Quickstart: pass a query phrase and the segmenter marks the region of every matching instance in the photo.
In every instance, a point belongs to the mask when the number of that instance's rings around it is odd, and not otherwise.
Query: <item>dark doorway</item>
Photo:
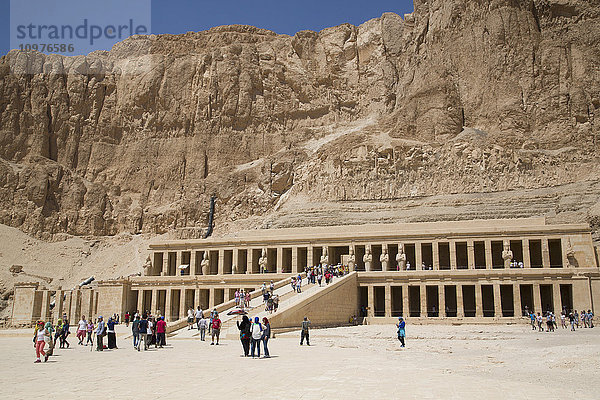
[[[422,262],[424,265],[424,269],[430,270],[433,269],[433,247],[431,243],[422,243],[421,245],[422,257]]]
[[[535,310],[533,303],[533,285],[529,284],[523,284],[519,285],[520,290],[521,308],[521,314],[526,317],[525,310],[528,310],[528,312],[534,312]]]
[[[439,317],[439,299],[438,286],[426,286],[427,315],[429,317]]]
[[[420,286],[409,286],[409,307],[410,317],[420,317],[421,312],[420,295]]]
[[[416,270],[416,259],[415,244],[406,244],[405,247],[405,251],[407,259],[407,263],[409,263],[410,265],[410,269],[412,270]],[[407,265],[407,270],[408,268],[408,264]]]
[[[356,267],[357,271],[365,271],[365,266],[363,258],[364,258],[365,252],[365,246],[356,246],[355,249]]]
[[[540,294],[542,306],[542,311],[544,314],[548,311],[554,311],[553,293],[553,289],[552,284],[547,284],[545,285],[540,285]]]
[[[380,245],[374,245],[371,247],[372,255],[372,263],[371,270],[374,271],[381,271],[382,269],[382,265],[380,259],[380,257],[382,253],[382,246]]]
[[[541,240],[529,240],[529,247],[531,267],[534,268],[543,268],[543,260],[542,255]]]
[[[493,285],[482,285],[481,288],[483,315],[485,317],[495,317],[495,309],[494,296]]]
[[[572,311],[573,309],[573,296],[572,285],[570,284],[561,284],[560,286],[560,290],[562,309],[566,309],[567,313]]]
[[[381,286],[374,286],[374,308],[375,306],[374,313],[375,317],[385,317],[385,287]]]
[[[501,285],[500,290],[502,317],[515,317],[514,298],[514,292],[513,285]]]
[[[513,261],[517,263],[522,263],[524,258],[523,257],[523,249],[522,240],[511,240],[510,243],[510,248],[513,254]]]
[[[391,299],[392,303],[391,305],[392,307],[391,312],[393,317],[403,316],[403,305],[402,286],[391,286],[391,294],[392,298]]]
[[[476,241],[474,242],[475,264],[475,268],[478,269],[486,269],[487,266],[486,261],[485,246],[485,242],[481,241]]]
[[[282,251],[283,252],[282,257],[282,272],[285,273],[291,273],[292,271],[292,249],[290,248],[283,248]]]
[[[445,309],[445,317],[457,317],[457,294],[455,285],[446,285],[444,287]]]
[[[492,267],[495,269],[500,269],[504,268],[504,262],[502,257],[503,247],[503,242],[501,241],[491,241],[492,261]]]
[[[456,242],[456,253],[457,269],[468,269],[468,261],[467,242]]]
[[[362,286],[358,288],[359,294],[359,306],[358,315],[363,318],[368,316],[366,311],[369,305],[368,304],[368,287],[364,286]]]
[[[450,262],[450,250],[449,243],[447,242],[439,242],[438,244],[439,260],[439,264],[440,270],[449,270],[451,269]]]
[[[550,261],[550,268],[563,268],[563,261],[562,252],[561,239],[549,239],[548,242]]]
[[[463,298],[464,316],[467,317],[476,317],[475,289],[474,285],[462,285]]]

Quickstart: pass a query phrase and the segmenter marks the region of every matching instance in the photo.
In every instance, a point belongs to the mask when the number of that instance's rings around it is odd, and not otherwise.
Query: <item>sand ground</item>
[[[191,398],[224,399],[245,398],[294,399],[397,398],[454,399],[475,398],[498,399],[558,398],[600,399],[600,328],[572,331],[559,329],[556,333],[533,333],[528,325],[452,326],[407,326],[407,348],[400,349],[393,326],[364,326],[311,331],[311,347],[299,346],[298,332],[282,334],[270,341],[271,359],[251,359],[241,357],[241,346],[238,340],[223,340],[220,346],[212,346],[195,338],[171,340],[167,348],[142,352],[133,351],[125,326],[119,326],[118,349],[99,353],[77,345],[74,336],[70,337],[71,349],[60,350],[45,364],[34,364],[34,350],[28,330],[0,330],[0,349],[4,356],[0,368],[0,385],[8,399],[69,398],[137,399],[154,397],[176,399]]]

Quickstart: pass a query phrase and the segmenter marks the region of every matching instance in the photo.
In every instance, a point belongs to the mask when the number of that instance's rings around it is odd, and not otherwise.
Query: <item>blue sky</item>
[[[358,0],[309,0],[299,1],[277,0],[151,0],[151,29],[154,34],[170,33],[175,34],[208,29],[214,26],[232,24],[247,24],[269,29],[281,33],[293,35],[297,31],[306,29],[317,30],[347,22],[355,25],[379,16],[384,12],[395,12],[401,15],[412,12],[413,8],[412,0],[376,0],[372,1]],[[0,55],[5,55],[10,49],[11,37],[10,18],[10,0],[0,0]],[[18,0],[23,9],[29,0]],[[69,17],[70,10],[65,10],[61,13]],[[79,5],[85,4],[87,0],[78,0]],[[91,8],[99,2],[89,2]],[[46,4],[52,4],[54,0],[48,0]]]

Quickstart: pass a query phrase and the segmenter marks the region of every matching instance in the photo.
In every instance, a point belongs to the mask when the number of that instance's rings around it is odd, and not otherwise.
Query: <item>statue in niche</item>
[[[348,262],[349,271],[354,271],[355,269],[356,262],[356,258],[353,247],[350,247],[349,251],[349,255]]]
[[[148,256],[145,263],[143,267],[143,274],[144,276],[148,276],[151,274],[152,264],[150,257],[151,256]]]
[[[407,258],[404,250],[404,246],[403,244],[399,244],[398,249],[398,253],[396,256],[397,267],[398,271],[402,270],[402,271],[406,270],[407,262]]]
[[[204,253],[203,259],[201,263],[201,268],[203,276],[204,275],[209,275],[210,271],[210,262],[209,258],[208,253],[206,250]]]
[[[566,244],[565,253],[566,251],[566,256],[568,263],[568,267],[577,267],[578,265],[577,261],[575,257],[575,253],[571,243],[570,239],[567,239]]]
[[[267,250],[264,248],[263,247],[261,256],[259,259],[259,263],[260,273],[267,273],[268,271],[268,263]]]
[[[371,269],[372,260],[372,256],[370,247],[367,247],[366,250],[364,257],[363,255],[363,260],[365,265],[365,269],[366,271],[370,271]]]
[[[328,251],[326,246],[323,246],[322,251],[322,255],[320,259],[320,262],[322,266],[324,266],[328,265],[329,262]]]
[[[382,271],[386,271],[388,270],[389,260],[389,255],[387,251],[387,246],[384,246],[382,249],[382,254],[380,255],[380,259],[382,270]]]
[[[504,268],[506,268],[507,269],[511,267],[511,263],[513,259],[513,253],[510,249],[510,244],[505,242],[502,254],[502,257],[504,261]]]

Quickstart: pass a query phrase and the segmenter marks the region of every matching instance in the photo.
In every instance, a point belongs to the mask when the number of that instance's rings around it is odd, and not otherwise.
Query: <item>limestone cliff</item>
[[[594,117],[600,108],[600,4],[596,1],[560,0],[415,0],[415,12],[404,17],[389,13],[358,26],[342,25],[318,32],[302,31],[291,37],[248,26],[227,26],[185,35],[136,36],[116,45],[111,51],[70,58],[13,51],[0,60],[0,222],[43,237],[63,232],[75,235],[113,235],[123,231],[159,233],[178,228],[187,235],[197,235],[207,222],[208,198],[217,195],[217,230],[251,226],[272,226],[356,222],[362,214],[381,206],[392,213],[379,220],[402,218],[415,220],[534,215],[560,216],[561,221],[587,221],[599,227],[599,121]],[[450,209],[478,195],[477,207]],[[418,203],[422,207],[409,216],[396,211]],[[501,208],[494,193],[518,190],[516,195],[503,195]],[[434,202],[447,211],[434,211],[423,204]],[[354,203],[354,213],[347,212],[348,202]]]

